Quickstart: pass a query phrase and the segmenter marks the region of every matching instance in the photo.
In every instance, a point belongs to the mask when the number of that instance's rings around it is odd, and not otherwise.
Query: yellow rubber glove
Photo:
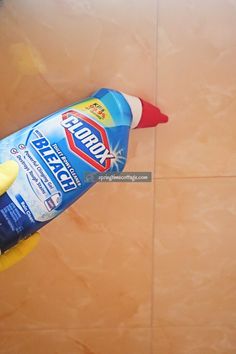
[[[0,272],[12,266],[18,262],[34,249],[37,244],[39,240],[39,235],[40,234],[36,233],[25,240],[20,241],[18,244],[0,256]],[[17,177],[19,168],[17,163],[11,160],[4,163],[0,165],[0,195],[6,192],[9,187],[10,187]]]

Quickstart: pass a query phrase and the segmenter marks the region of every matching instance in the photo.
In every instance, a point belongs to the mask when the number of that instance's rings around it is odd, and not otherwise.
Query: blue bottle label
[[[92,186],[94,182],[85,180],[85,174],[92,172],[122,171],[126,160],[129,128],[131,118],[124,101],[120,103],[120,107],[127,111],[127,118],[125,123],[123,110],[117,111],[114,119],[102,99],[92,97],[43,119],[0,141],[0,163],[14,158],[20,167],[18,177],[9,190],[0,199],[0,250],[4,251],[23,238],[31,234],[58,215]],[[114,108],[113,95],[108,91],[105,96],[106,104]]]

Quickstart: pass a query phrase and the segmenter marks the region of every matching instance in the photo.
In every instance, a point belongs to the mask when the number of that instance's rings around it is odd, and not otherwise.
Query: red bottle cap
[[[164,115],[166,114],[161,113],[160,109],[149,103],[140,98],[140,100],[142,104],[142,113],[141,118],[136,128],[155,127],[156,125],[160,123],[164,123],[168,122],[168,116]]]

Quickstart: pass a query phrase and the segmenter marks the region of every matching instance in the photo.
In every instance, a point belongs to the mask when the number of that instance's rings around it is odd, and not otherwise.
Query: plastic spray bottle
[[[121,172],[125,166],[130,128],[154,127],[159,123],[167,122],[168,118],[161,113],[159,109],[137,97],[127,95],[120,92],[108,89],[101,89],[88,98],[63,109],[36,122],[9,136],[0,141],[0,164],[12,159],[19,167],[18,177],[9,190],[0,197],[0,251],[4,252],[22,239],[28,237],[61,213],[88,190],[95,183],[94,178],[90,178],[92,173]]]

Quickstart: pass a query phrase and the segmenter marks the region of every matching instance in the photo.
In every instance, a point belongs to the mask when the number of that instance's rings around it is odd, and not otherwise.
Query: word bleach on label
[[[62,212],[90,188],[95,183],[85,178],[86,174],[97,172],[122,172],[126,161],[128,142],[130,128],[139,128],[155,126],[168,120],[167,116],[162,114],[159,109],[137,97],[127,95],[114,90],[100,89],[90,97],[61,110],[38,121],[7,137],[0,141],[0,163],[10,160],[17,161],[19,168],[19,173],[16,180],[4,195],[0,196],[0,251],[4,252],[21,240],[31,235]]]

